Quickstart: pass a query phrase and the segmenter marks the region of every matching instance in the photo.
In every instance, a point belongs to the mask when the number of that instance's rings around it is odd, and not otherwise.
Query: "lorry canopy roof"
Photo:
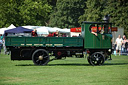
[[[28,29],[23,27],[17,27],[13,29],[6,30],[5,33],[30,33],[34,30],[31,29]]]

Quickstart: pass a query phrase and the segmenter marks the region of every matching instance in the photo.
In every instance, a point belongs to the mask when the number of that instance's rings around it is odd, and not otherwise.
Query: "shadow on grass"
[[[83,64],[77,63],[79,64],[75,63],[69,63],[71,64],[67,63],[69,64],[48,64],[44,66],[92,66],[89,64]],[[111,66],[118,65],[128,65],[128,63],[106,63],[102,65],[104,66],[108,66],[113,65]],[[19,64],[17,65],[14,66],[39,66],[41,65],[28,64]]]
[[[17,66],[37,66],[33,64],[17,64],[19,65],[14,65]]]
[[[88,64],[80,64],[72,63],[70,64],[48,64],[43,66],[92,66]],[[39,65],[29,64],[19,64],[14,66],[41,66],[43,65]]]
[[[79,64],[75,63],[72,63],[68,64],[49,64],[46,66],[92,66],[88,64],[81,64],[77,63]]]
[[[112,65],[128,65],[128,63],[106,63],[103,65],[109,65],[107,66]]]
[[[76,64],[72,63],[74,64],[49,64],[46,66],[91,66],[93,65],[87,64]],[[112,66],[117,65],[128,65],[128,63],[105,63],[101,66],[107,66],[114,65]]]

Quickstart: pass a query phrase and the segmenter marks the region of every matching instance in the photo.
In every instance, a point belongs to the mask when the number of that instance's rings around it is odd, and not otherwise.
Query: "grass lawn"
[[[86,58],[67,58],[64,60],[55,60],[51,62],[49,62],[47,66],[34,66],[33,62],[31,61],[12,61],[10,60],[10,56],[2,54],[0,54],[0,85],[128,85],[128,56],[112,56],[112,61],[107,60],[103,66],[90,66],[88,63]]]

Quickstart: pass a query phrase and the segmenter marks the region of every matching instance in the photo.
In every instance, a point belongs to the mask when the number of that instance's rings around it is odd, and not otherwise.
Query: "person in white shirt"
[[[119,56],[121,52],[121,46],[123,41],[121,37],[121,36],[120,34],[116,40],[116,46],[117,44],[116,49],[116,55],[119,50]]]

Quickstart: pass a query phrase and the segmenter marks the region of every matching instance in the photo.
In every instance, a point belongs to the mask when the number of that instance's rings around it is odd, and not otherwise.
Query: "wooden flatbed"
[[[6,37],[6,46],[17,46],[24,47],[35,46],[40,47],[38,46],[45,47],[64,47],[62,46],[66,47],[68,46],[69,47],[83,47],[83,38],[81,37]]]

